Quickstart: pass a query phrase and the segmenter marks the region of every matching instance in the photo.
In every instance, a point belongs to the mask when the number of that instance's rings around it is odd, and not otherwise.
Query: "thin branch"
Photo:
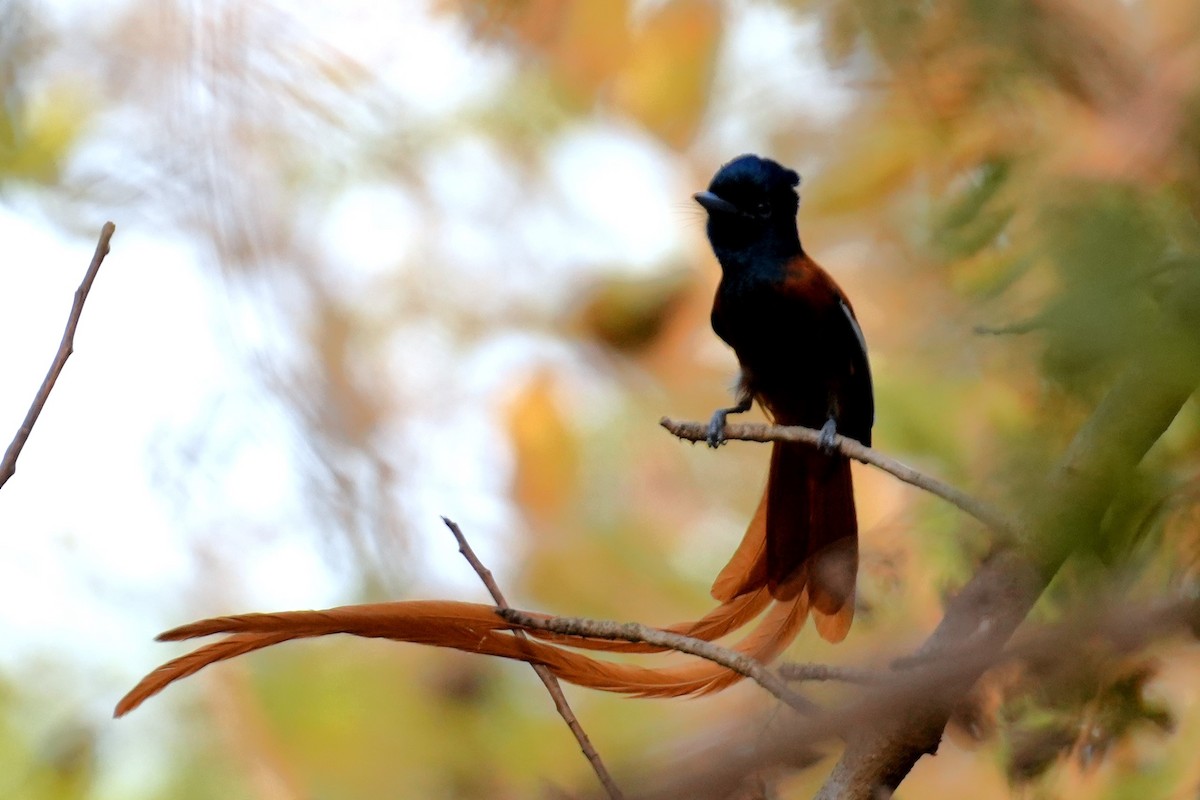
[[[84,304],[104,258],[109,252],[110,241],[115,229],[113,222],[106,222],[102,228],[92,260],[84,277],[74,296],[74,300],[57,353],[21,425],[8,447],[0,464],[0,488],[15,474],[17,460],[67,360],[73,351],[73,342]]]
[[[562,635],[645,643],[696,656],[711,661],[753,680],[776,698],[802,713],[813,713],[820,710],[818,706],[799,695],[780,678],[755,659],[743,653],[702,640],[632,622],[620,622],[568,617],[543,618],[513,609],[503,609],[499,613],[507,622],[527,628],[544,630]]]
[[[787,662],[779,665],[777,671],[780,677],[789,681],[828,681],[858,684],[875,684],[885,679],[885,674],[874,670],[855,667],[808,663]]]
[[[457,523],[444,516],[441,519],[454,536],[459,546],[459,551],[478,575],[499,608],[508,608],[509,606],[491,571],[479,559],[469,544]]]
[[[848,458],[877,467],[902,481],[940,497],[994,530],[1008,537],[1013,537],[1018,529],[1016,522],[994,507],[944,482],[924,474],[855,440],[839,435],[835,437],[835,448]],[[761,442],[795,442],[818,446],[820,434],[817,430],[796,426],[779,426],[757,423],[727,424],[725,431],[725,439]],[[694,442],[707,440],[708,423],[675,421],[664,416],[659,423],[677,437]]]
[[[547,667],[541,664],[529,664],[546,687],[559,713],[575,737],[583,753],[591,764],[599,780],[612,800],[620,800],[624,797],[570,706],[557,679]],[[455,522],[443,516],[442,520],[455,537],[461,553],[478,575],[502,613],[510,608],[492,573],[477,557],[460,528]],[[519,638],[525,639],[527,634],[518,630],[513,633]]]

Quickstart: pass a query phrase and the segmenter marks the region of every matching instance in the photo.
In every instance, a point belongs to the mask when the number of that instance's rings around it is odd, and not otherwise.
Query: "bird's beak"
[[[739,209],[733,204],[709,191],[703,191],[693,195],[694,200],[704,208],[710,214],[718,213],[733,214],[739,213]]]

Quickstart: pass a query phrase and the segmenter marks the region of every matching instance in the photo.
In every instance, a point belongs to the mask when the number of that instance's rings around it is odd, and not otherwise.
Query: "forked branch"
[[[786,682],[769,670],[759,661],[735,650],[702,640],[632,622],[620,622],[568,617],[543,617],[512,609],[500,609],[500,616],[510,623],[526,628],[549,631],[560,635],[645,643],[706,659],[751,679],[775,697],[801,713],[811,713],[820,709],[791,689]]]
[[[570,706],[557,679],[545,665],[533,662],[528,662],[546,687],[560,715],[568,726],[610,798],[618,800],[624,797]],[[447,517],[441,518],[456,539],[461,553],[483,582],[501,612],[511,610],[491,571],[482,562],[475,553],[458,525]],[[524,631],[516,630],[514,635],[522,639],[526,638]]]

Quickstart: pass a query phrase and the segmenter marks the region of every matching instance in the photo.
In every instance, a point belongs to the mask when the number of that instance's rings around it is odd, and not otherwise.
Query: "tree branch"
[[[772,736],[724,742],[720,759],[708,759],[696,767],[674,770],[670,779],[640,796],[648,800],[688,797],[694,800],[716,800],[727,796],[727,790],[756,770],[807,761],[814,747],[835,737],[854,741],[857,732],[878,726],[881,720],[897,722],[894,735],[903,739],[909,725],[920,726],[922,719],[905,716],[928,705],[952,710],[962,695],[960,687],[970,687],[985,671],[1011,662],[1032,663],[1069,673],[1080,668],[1080,661],[1062,657],[1084,643],[1105,642],[1115,655],[1133,652],[1160,638],[1183,629],[1200,630],[1200,602],[1192,598],[1131,607],[1125,597],[1112,597],[1109,602],[1091,602],[1061,623],[1037,627],[1002,650],[967,649],[943,653],[911,668],[896,668],[878,674],[875,682],[859,691],[848,704],[811,715],[786,719]],[[858,784],[831,785],[830,781],[818,797],[876,798],[888,793],[877,783],[870,793],[859,793]],[[881,773],[893,771],[887,749],[862,763]],[[922,729],[914,726],[909,747],[922,748]]]
[[[74,296],[74,300],[58,350],[44,379],[21,425],[8,447],[0,464],[0,488],[15,474],[17,460],[68,358],[73,352],[74,335],[79,322],[83,307],[100,267],[109,251],[110,240],[116,228],[112,222],[106,222],[102,228],[92,260],[84,277]]]
[[[917,696],[894,709],[882,723],[860,728],[849,738],[843,755],[819,794],[817,800],[866,800],[895,789],[922,755],[935,752],[955,701],[973,685],[994,653],[998,653],[1075,547],[1094,533],[1118,486],[1167,428],[1196,387],[1195,367],[1185,368],[1166,354],[1151,354],[1126,369],[1077,434],[1043,489],[1030,505],[1030,533],[1027,550],[1007,550],[987,561],[948,605],[943,620],[916,654],[922,658],[941,655],[962,660],[965,667],[943,685],[940,702]],[[978,661],[963,656],[975,653]]]
[[[924,474],[855,440],[839,435],[835,437],[835,448],[847,457],[876,467],[903,481],[940,497],[999,533],[1011,538],[1018,530],[1018,525],[999,510],[944,482]],[[725,439],[761,442],[798,442],[818,447],[820,431],[797,426],[779,426],[757,423],[727,424],[725,431]],[[676,421],[664,416],[659,423],[678,438],[694,442],[707,440],[707,423]]]
[[[789,681],[825,681],[860,684],[875,684],[885,679],[886,674],[875,670],[846,666],[838,666],[815,663],[786,662],[779,665],[777,671],[780,677]]]
[[[925,476],[854,441],[838,437],[837,448],[846,456],[883,469],[901,480],[934,493],[997,530],[1009,534],[1025,528],[1027,547],[1005,549],[990,558],[947,606],[942,622],[916,653],[912,663],[950,663],[954,670],[937,670],[930,680],[917,680],[910,692],[883,694],[879,703],[869,699],[842,714],[864,720],[864,724],[833,726],[847,735],[845,751],[818,796],[818,800],[870,800],[895,789],[922,755],[935,752],[954,705],[996,658],[1058,569],[1078,544],[1094,533],[1118,486],[1167,428],[1197,386],[1197,368],[1156,352],[1126,369],[1073,440],[1042,492],[1029,504],[1028,525],[1019,528],[1009,518],[957,489]],[[727,426],[726,438],[756,441],[794,441],[817,445],[819,432],[810,429],[752,425]],[[663,426],[682,438],[698,441],[706,438],[706,425],[662,420]],[[791,737],[791,748],[810,747],[818,733],[818,720],[811,719]],[[913,676],[930,676],[928,668],[913,671]]]
[[[558,680],[546,666],[530,662],[532,668],[545,685],[560,715],[567,724],[611,800],[623,800],[624,795],[613,779],[566,699]],[[476,572],[502,612],[510,608],[492,573],[477,557],[460,528],[455,522],[443,516],[442,520],[452,533],[458,543],[460,552]],[[523,639],[527,637],[523,631],[516,630],[513,635]]]
[[[699,639],[650,627],[636,622],[618,622],[569,617],[544,618],[509,608],[504,608],[498,613],[507,622],[527,628],[544,630],[563,635],[645,643],[700,657],[718,664],[753,680],[776,698],[802,713],[814,713],[820,708],[798,694],[760,662],[743,653]]]

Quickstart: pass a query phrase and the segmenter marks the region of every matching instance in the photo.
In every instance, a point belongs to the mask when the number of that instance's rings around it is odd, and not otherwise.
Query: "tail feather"
[[[116,705],[115,716],[122,716],[175,681],[194,674],[205,666],[290,640],[341,633],[425,644],[545,665],[561,680],[599,690],[649,697],[674,697],[715,692],[741,679],[741,675],[712,662],[699,661],[674,667],[654,669],[636,665],[604,662],[547,643],[512,636],[512,626],[499,617],[491,606],[450,601],[412,601],[349,606],[325,610],[226,616],[196,622],[167,631],[158,638],[173,641],[223,633],[229,636],[164,664],[145,677]],[[749,635],[735,645],[735,650],[762,662],[772,660],[792,641],[807,617],[808,603],[804,594],[792,603],[777,603]]]
[[[852,593],[839,609],[831,613],[826,613],[818,610],[814,605],[811,609],[815,627],[822,639],[831,643],[841,642],[847,635],[852,623],[854,615],[854,596]]]
[[[267,613],[252,613],[211,618],[179,626],[158,635],[158,641],[179,641],[224,633],[273,633],[287,631],[293,639],[344,633],[370,638],[391,638],[400,632],[405,641],[426,644],[438,644],[455,635],[482,637],[494,631],[511,629],[511,625],[498,616],[492,606],[457,601],[415,600],[352,605],[329,609]]]
[[[402,601],[348,606],[322,611],[246,614],[212,618],[191,623],[167,631],[156,637],[160,641],[177,641],[223,633],[272,632],[285,626],[293,638],[326,635],[332,623],[340,632],[371,638],[390,638],[398,623],[404,625],[404,639],[415,643],[438,644],[450,629],[479,634],[495,630],[509,630],[513,627],[495,614],[491,606],[451,601]],[[764,587],[724,603],[699,620],[671,625],[660,630],[712,641],[744,626],[770,603],[770,595]],[[580,649],[636,653],[654,653],[670,649],[648,644],[572,637],[541,630],[528,630],[528,634],[544,640],[565,643]],[[549,614],[533,614],[544,619],[551,618]]]
[[[764,490],[757,508],[739,545],[727,564],[718,575],[711,588],[711,594],[715,599],[727,603],[736,597],[765,586],[767,582],[767,515],[768,491]]]
[[[150,697],[160,692],[170,684],[194,674],[208,665],[284,642],[296,637],[290,632],[278,632],[273,634],[261,633],[249,633],[232,635],[163,664],[148,674],[118,702],[114,712],[114,717],[120,717],[136,708]]]
[[[837,455],[827,455],[808,446],[789,443],[776,443],[773,447],[766,505],[765,545],[768,588],[777,600],[787,600],[806,590],[818,632],[826,641],[837,642],[844,638],[853,619],[854,591],[857,569],[857,524],[849,460]]]

